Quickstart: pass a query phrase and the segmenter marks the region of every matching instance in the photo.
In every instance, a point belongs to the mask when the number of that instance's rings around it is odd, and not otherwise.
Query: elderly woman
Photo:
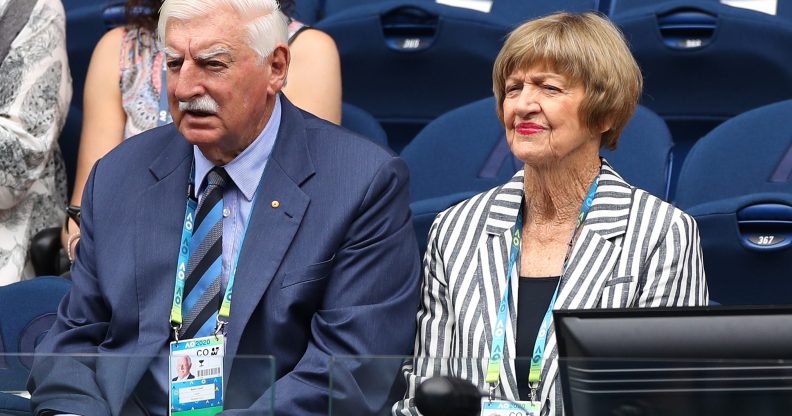
[[[560,415],[562,411],[552,314],[553,309],[705,305],[708,297],[696,223],[691,217],[644,191],[628,185],[599,154],[600,147],[615,148],[621,132],[633,114],[642,86],[641,74],[619,30],[600,15],[558,13],[523,24],[511,33],[497,58],[493,71],[493,88],[510,149],[525,165],[508,183],[478,195],[439,214],[431,228],[424,264],[425,272],[413,367],[406,370],[409,387],[406,399],[394,405],[394,414],[418,414],[412,399],[417,385],[424,379],[439,374],[451,374],[467,379],[499,398],[528,401],[543,415]],[[525,365],[515,364],[514,357],[526,357]]]

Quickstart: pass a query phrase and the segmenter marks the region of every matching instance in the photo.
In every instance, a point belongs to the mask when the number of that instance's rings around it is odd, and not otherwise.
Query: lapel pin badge
[[[280,202],[277,200],[273,200],[271,203],[271,207],[274,208],[278,208],[280,206]]]

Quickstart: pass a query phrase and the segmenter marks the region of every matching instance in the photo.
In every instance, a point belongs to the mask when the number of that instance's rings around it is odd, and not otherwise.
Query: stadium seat
[[[501,22],[510,25],[516,25],[528,19],[561,10],[576,12],[591,10],[597,10],[598,2],[593,0],[492,0],[488,12]],[[385,2],[390,0],[371,0],[367,1],[355,0],[324,0],[322,13],[326,18],[364,4],[369,4],[373,2]],[[428,3],[439,3],[435,0],[421,0]],[[453,1],[446,0],[447,4],[453,4]]]
[[[681,170],[675,201],[678,206],[695,217],[699,225],[706,272],[711,298],[722,304],[792,304],[792,249],[792,181],[792,129],[788,128],[792,112],[792,99],[756,109],[737,116],[719,126],[695,144],[688,155]]]
[[[411,178],[411,199],[416,201],[469,191],[481,192],[506,182],[523,164],[511,155],[505,139],[503,127],[497,117],[495,98],[487,98],[461,107],[443,115],[425,127],[401,153],[410,170]],[[602,154],[627,181],[661,198],[666,198],[672,141],[668,129],[662,119],[647,109],[640,106],[623,132],[618,144],[618,150],[612,152],[603,150]]]
[[[655,7],[669,0],[610,0],[609,5],[604,10],[601,6],[600,10],[612,17],[638,9],[649,7]],[[719,0],[692,0],[695,1],[708,1],[714,3],[719,3]]]
[[[66,16],[67,52],[72,79],[73,93],[68,115],[59,140],[66,167],[69,192],[73,188],[74,176],[76,168],[82,119],[83,93],[86,74],[91,55],[96,44],[105,31],[102,17],[102,13],[106,5],[104,1],[63,0]]]
[[[428,233],[434,220],[439,213],[450,207],[475,195],[480,192],[474,191],[462,192],[430,198],[412,202],[410,206],[413,217],[413,226],[418,244],[420,256],[422,259],[427,248]]]
[[[491,71],[494,60],[509,30],[508,26],[483,13],[416,0],[369,4],[353,8],[326,18],[316,26],[335,38],[341,57],[344,100],[371,113],[385,127],[391,147],[398,151],[427,123],[442,113],[468,102],[491,95]]]
[[[411,173],[411,191],[413,222],[421,251],[425,249],[427,233],[435,216],[444,209],[473,195],[504,183],[523,166],[521,162],[512,156],[505,138],[503,127],[496,115],[495,98],[483,99],[446,113],[425,127],[401,153]],[[662,198],[667,197],[672,143],[670,134],[663,120],[648,109],[639,106],[622,134],[615,152],[604,150],[600,152],[628,182]]]
[[[54,277],[42,277],[23,281],[0,287],[0,392],[21,392],[26,390],[26,385],[33,358],[32,354],[36,346],[55,321],[57,307],[70,286],[70,282],[62,278]],[[21,397],[10,394],[0,394],[0,414],[24,415],[30,412],[29,402]]]
[[[388,140],[385,132],[377,120],[370,114],[364,110],[356,106],[346,103],[342,103],[342,114],[341,125],[346,128],[363,136],[368,138],[386,148],[388,148]]]
[[[290,16],[299,21],[309,25],[313,25],[322,18],[322,4],[326,0],[298,0],[294,2],[294,6],[292,10],[287,10]]]
[[[666,1],[612,16],[612,20],[621,27],[645,78],[644,91],[641,103],[657,113],[666,120],[676,144],[675,159],[681,161],[694,142],[726,119],[754,108],[789,98],[792,90],[792,66],[790,62],[789,46],[792,42],[792,26],[773,16],[754,11],[727,6],[711,0]]]

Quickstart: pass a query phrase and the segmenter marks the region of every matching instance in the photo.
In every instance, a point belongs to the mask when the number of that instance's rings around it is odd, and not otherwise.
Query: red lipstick
[[[539,133],[545,130],[544,126],[534,123],[526,122],[528,123],[520,123],[516,126],[516,130],[519,134],[524,135],[530,135],[534,134]]]

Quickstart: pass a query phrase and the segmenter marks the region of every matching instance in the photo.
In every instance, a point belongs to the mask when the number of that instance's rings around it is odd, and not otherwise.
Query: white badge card
[[[213,416],[223,410],[223,373],[224,339],[222,335],[213,336],[179,341],[170,343],[169,372],[169,388],[170,416]]]
[[[539,416],[540,412],[540,408],[539,403],[527,401],[515,401],[491,400],[488,398],[483,398],[482,401],[480,416]]]

